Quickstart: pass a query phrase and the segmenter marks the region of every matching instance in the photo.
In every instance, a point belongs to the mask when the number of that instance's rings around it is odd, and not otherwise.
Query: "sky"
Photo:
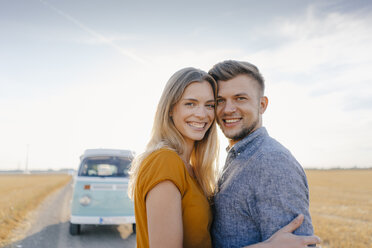
[[[258,66],[266,81],[266,95],[269,99],[269,106],[262,119],[269,134],[288,148],[304,168],[329,168],[372,167],[372,2],[359,0],[301,1],[201,0],[197,1],[55,0],[0,0],[0,170],[29,169],[45,169],[78,168],[79,156],[88,148],[106,148],[131,149],[138,153],[142,152],[149,138],[156,107],[164,86],[171,75],[179,69],[190,66],[208,71],[215,63],[229,59],[248,61]],[[223,166],[227,141],[219,131],[221,151],[219,164]]]

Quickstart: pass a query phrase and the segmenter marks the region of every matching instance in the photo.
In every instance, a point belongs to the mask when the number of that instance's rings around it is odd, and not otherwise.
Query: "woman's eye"
[[[238,97],[236,98],[238,101],[242,101],[246,99],[245,97]]]
[[[210,109],[214,109],[215,107],[215,105],[213,104],[207,104],[206,107]]]
[[[192,107],[196,105],[192,102],[188,102],[184,104],[187,106],[188,106]]]
[[[224,100],[222,99],[217,99],[217,104],[223,104],[224,102]]]

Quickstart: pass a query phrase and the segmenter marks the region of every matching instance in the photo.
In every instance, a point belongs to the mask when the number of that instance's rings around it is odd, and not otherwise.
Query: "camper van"
[[[134,233],[136,229],[134,213],[134,203],[129,198],[127,193],[128,187],[129,176],[128,172],[134,153],[129,150],[101,149],[88,149],[81,155],[79,168],[74,179],[74,187],[71,205],[71,209],[70,226],[69,231],[71,235],[76,235],[80,234],[83,225],[101,225],[132,224]]]

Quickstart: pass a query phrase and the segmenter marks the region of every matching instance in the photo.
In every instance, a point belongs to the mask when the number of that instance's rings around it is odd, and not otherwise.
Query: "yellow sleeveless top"
[[[163,181],[168,180],[175,184],[180,192],[182,199],[183,240],[183,247],[204,248],[212,247],[210,233],[210,227],[212,219],[212,213],[208,202],[198,182],[189,175],[182,160],[176,152],[163,148],[153,152],[142,162],[135,188],[134,202],[135,204],[135,212],[137,235],[137,247],[141,248],[145,248],[149,247],[146,207],[145,201],[148,192],[158,184]]]

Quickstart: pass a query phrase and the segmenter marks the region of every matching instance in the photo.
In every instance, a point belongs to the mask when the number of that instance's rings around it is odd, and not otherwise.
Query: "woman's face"
[[[177,129],[182,135],[187,143],[194,143],[194,141],[202,140],[206,132],[211,125],[215,117],[214,113],[215,104],[213,92],[211,85],[208,82],[205,81],[201,82],[195,82],[188,85],[185,90],[180,100],[176,103],[171,112],[174,124]]]

